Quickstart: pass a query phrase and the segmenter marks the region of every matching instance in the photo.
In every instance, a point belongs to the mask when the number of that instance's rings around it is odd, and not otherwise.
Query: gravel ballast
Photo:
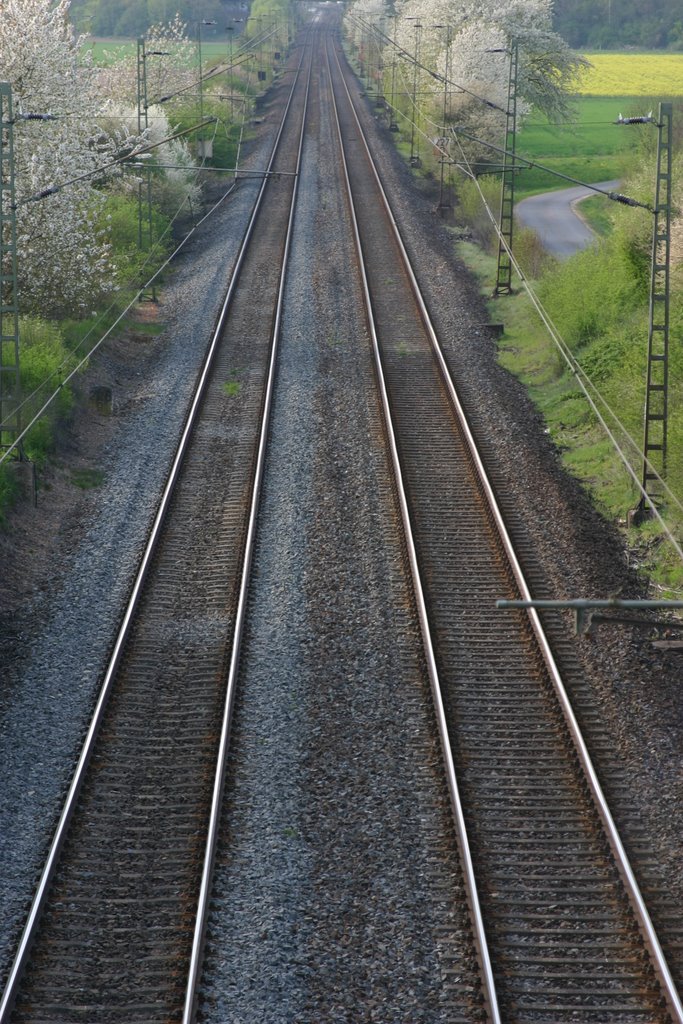
[[[478,439],[485,439],[488,453],[525,528],[525,533],[544,578],[544,596],[567,600],[579,597],[652,597],[645,582],[631,570],[624,542],[616,527],[602,518],[577,480],[563,470],[561,459],[522,384],[498,364],[495,336],[486,326],[489,318],[476,281],[454,254],[453,235],[437,214],[438,184],[416,177],[396,154],[392,135],[366,103],[362,117],[401,231],[463,403]],[[680,766],[683,747],[683,653],[653,648],[648,631],[622,625],[601,627],[594,636],[572,637],[572,621],[567,617],[566,641],[572,646],[610,742],[610,766],[622,770],[623,808],[631,824],[639,823],[657,868],[664,913],[672,922],[683,920],[683,773]],[[683,965],[678,954],[678,970],[683,976]]]
[[[462,988],[476,989],[477,977],[461,952],[469,949],[466,903],[458,882],[459,871],[426,680],[394,516],[386,517],[393,504],[360,289],[350,270],[355,263],[327,102],[310,114],[288,281],[267,467],[227,784],[223,842],[220,848],[202,989],[200,1020],[314,1024],[362,1020],[436,1023],[453,1019],[453,1001],[443,973],[449,969]],[[435,933],[450,928],[457,943]]]
[[[161,293],[157,315],[164,333],[145,343],[127,336],[111,342],[98,355],[79,386],[84,393],[96,384],[112,387],[115,414],[108,419],[87,411],[78,417],[67,443],[76,465],[95,466],[104,476],[102,487],[83,493],[72,484],[68,474],[54,473],[47,481],[52,489],[39,493],[38,508],[23,507],[15,517],[17,532],[3,539],[4,576],[0,620],[1,685],[0,690],[0,894],[0,977],[4,977],[75,763],[118,623],[175,449],[193,386],[261,180],[255,177],[240,180],[237,190],[202,224],[175,261],[171,280]],[[279,100],[269,113],[259,141],[251,147],[245,166],[264,167],[272,144],[271,124],[279,122]],[[34,580],[34,590],[27,590],[24,579],[27,575]]]
[[[230,927],[249,930],[267,915],[275,924],[257,933],[277,969],[264,977],[253,946],[244,949],[242,968],[252,980],[248,999],[218,974],[234,964],[209,961],[216,979],[202,1010],[210,1020],[227,1005],[240,1008],[235,1019],[262,1020],[267,999],[283,998],[283,1019],[350,1020],[361,994],[343,968],[351,935],[342,926],[347,906],[339,899],[326,921],[305,902],[317,889],[333,897],[345,851],[331,826],[305,806],[328,808],[333,780],[322,752],[333,736],[339,761],[354,759],[355,743],[368,742],[374,702],[366,695],[366,680],[417,674],[407,625],[402,648],[385,641],[371,657],[368,649],[386,624],[387,605],[400,606],[403,584],[390,539],[379,530],[364,552],[354,544],[378,514],[368,482],[381,471],[367,439],[376,429],[373,410],[359,400],[355,344],[346,335],[316,338],[305,289],[290,294],[287,327],[290,351],[282,356],[286,385],[276,401],[292,457],[277,463],[264,497],[272,528],[291,526],[257,562],[264,603],[249,632],[247,654],[257,691],[275,667],[289,680],[276,707],[263,709],[250,738],[252,753],[282,740],[275,776],[294,781],[276,787],[272,822],[259,817],[266,840],[262,850],[239,853],[251,864],[253,886],[270,879],[256,905],[244,889]],[[3,978],[76,756],[97,683],[176,439],[193,381],[256,184],[242,182],[234,198],[206,223],[179,261],[159,308],[166,330],[141,354],[129,342],[115,342],[95,361],[86,381],[114,386],[115,415],[107,421],[85,413],[65,446],[66,456],[104,470],[104,486],[82,495],[59,473],[35,510],[19,510],[15,532],[1,540],[5,572],[1,585],[0,790],[0,974]],[[366,113],[399,218],[438,329],[478,429],[489,436],[557,597],[631,595],[638,590],[616,530],[601,520],[576,482],[566,475],[523,388],[497,365],[495,343],[483,325],[488,319],[475,285],[453,255],[452,239],[434,212],[435,198],[396,157],[390,134]],[[655,650],[641,633],[619,627],[575,643],[633,792],[634,811],[643,821],[670,891],[672,911],[683,917],[682,807],[680,760],[683,738],[680,655]],[[384,980],[372,993],[377,1019],[439,1020],[444,1007],[427,977],[435,959],[407,954],[416,971],[411,1014],[391,1016],[402,988],[391,964],[398,926],[380,899],[366,925],[379,953],[368,970]],[[432,839],[419,839],[407,853],[401,835],[376,835],[366,826],[376,808],[373,773],[383,751],[371,748],[371,768],[361,774],[368,798],[367,816],[358,812],[356,794],[348,803],[350,844],[371,854],[383,839],[397,861],[406,856],[403,884],[407,892]],[[390,723],[396,738],[401,728],[424,737],[426,711],[416,691]],[[282,938],[302,955],[285,992],[278,988]],[[428,934],[427,895],[413,894],[402,906]],[[234,774],[271,770],[270,750],[246,768],[246,748],[234,753]],[[330,303],[339,285],[340,262],[335,254],[321,283]],[[305,487],[331,507],[326,518],[292,496]],[[442,798],[432,797],[430,836],[444,836]],[[386,813],[399,833],[410,803],[404,793]],[[323,1008],[322,992],[349,982],[348,1000]],[[331,581],[324,577],[322,555],[313,553],[313,538],[339,567]],[[346,421],[354,428],[347,449],[338,453],[337,423]],[[369,644],[362,655],[353,653],[348,639],[353,625]],[[302,600],[291,601],[283,576],[296,577]],[[335,696],[326,703],[312,689],[321,678]],[[263,165],[271,123],[251,161]],[[300,745],[304,725],[319,741],[309,752]],[[423,792],[438,790],[438,757]],[[298,889],[294,889],[295,864],[306,866]],[[324,233],[331,231],[332,211],[324,208]],[[353,916],[360,923],[362,907],[351,897]],[[315,458],[311,448],[314,427],[321,447]],[[432,1015],[416,1016],[418,1003],[432,1008]],[[405,767],[397,738],[392,755]],[[270,638],[270,655],[263,655],[263,638]],[[221,859],[226,880],[233,865]],[[314,212],[303,212],[310,232]],[[312,622],[328,625],[314,636]]]

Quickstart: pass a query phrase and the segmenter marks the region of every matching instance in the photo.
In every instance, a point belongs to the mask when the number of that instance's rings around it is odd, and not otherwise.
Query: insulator
[[[609,192],[609,198],[622,204],[634,207],[640,207],[644,205],[629,197],[619,193]]]

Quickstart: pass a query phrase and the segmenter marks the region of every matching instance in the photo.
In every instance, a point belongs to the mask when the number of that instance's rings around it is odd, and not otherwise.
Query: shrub
[[[479,189],[474,181],[468,180],[461,183],[457,188],[458,202],[457,214],[459,221],[471,229],[476,239],[486,250],[493,251],[497,246],[497,236],[494,225],[482,202],[480,188],[489,207],[496,218],[499,212],[501,187],[499,179],[491,176],[483,176],[478,181]]]
[[[5,526],[7,518],[7,514],[15,502],[18,492],[18,486],[15,478],[7,465],[0,465],[0,528]]]
[[[152,239],[156,254],[149,260],[149,225],[146,189],[144,184],[142,202],[142,249],[139,248],[140,230],[140,209],[137,196],[115,193],[107,196],[101,216],[101,224],[107,231],[113,251],[113,259],[116,267],[118,287],[142,284],[163,261],[170,250],[169,219],[152,206]]]
[[[536,232],[529,228],[515,228],[513,235],[513,254],[518,261],[524,273],[528,278],[537,279],[557,265],[557,260],[548,253]]]
[[[27,423],[52,392],[60,388],[57,397],[48,410],[34,426],[27,437],[24,446],[27,456],[40,465],[44,464],[47,455],[54,445],[54,431],[57,425],[67,417],[73,406],[73,395],[69,386],[58,387],[75,364],[75,360],[66,346],[59,326],[37,318],[22,318],[20,322],[20,358],[22,394],[26,402],[22,418]]]
[[[625,238],[615,235],[597,245],[592,246],[557,264],[544,277],[539,290],[542,300],[569,345],[574,349],[578,349],[594,340],[613,326],[618,328],[642,302],[642,271],[633,255],[634,251]]]

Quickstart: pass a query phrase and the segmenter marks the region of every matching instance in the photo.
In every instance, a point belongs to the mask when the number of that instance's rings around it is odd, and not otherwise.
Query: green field
[[[626,95],[642,97],[656,95],[660,97],[683,95],[683,54],[655,52],[647,53],[601,53],[584,54],[590,65],[581,75],[577,87],[577,92],[583,95],[600,96],[622,95],[622,89]]]
[[[83,48],[83,52],[91,52],[93,63],[99,66],[107,66],[119,58],[124,56],[135,55],[136,51],[136,42],[133,40],[118,39],[109,41],[88,41]]]
[[[518,134],[517,151],[519,155],[533,161],[538,161],[551,170],[590,183],[618,179],[622,174],[637,141],[637,132],[653,130],[647,125],[625,126],[614,123],[621,112],[624,116],[648,112],[653,103],[644,110],[642,99],[622,97],[582,97],[575,102],[576,117],[566,124],[549,124],[546,118],[538,115],[530,117]],[[517,192],[519,197],[558,188],[570,187],[572,183],[538,168],[519,171]]]
[[[640,54],[602,53],[586,55],[591,65],[585,70],[577,87],[574,116],[567,124],[549,124],[545,117],[533,114],[519,131],[517,148],[520,155],[543,164],[550,169],[589,183],[617,179],[622,176],[637,145],[637,133],[654,130],[649,125],[623,126],[614,123],[621,113],[624,117],[643,115],[656,110],[660,101],[680,98],[683,94],[683,54]],[[547,171],[535,168],[520,171],[518,181],[518,197],[572,185]]]
[[[637,444],[641,446],[647,353],[649,265],[649,223],[643,223],[642,211],[629,210],[596,196],[581,203],[581,213],[603,237],[602,243],[559,263],[540,261],[526,273],[537,278],[536,287],[553,322],[611,408],[617,410]],[[683,55],[657,55],[603,54],[583,80],[572,124],[550,125],[545,118],[533,117],[519,130],[517,153],[567,175],[591,183],[631,176],[631,183],[649,167],[654,178],[657,128],[652,124],[615,125],[619,113],[626,117],[657,113],[658,102],[671,99],[674,104],[674,124],[679,124],[683,90]],[[522,291],[489,301],[490,320],[506,324],[500,344],[500,362],[525,383],[568,470],[580,479],[606,517],[624,526],[640,497],[563,363]],[[681,393],[683,389],[681,263],[672,272],[671,327],[669,445],[668,485],[683,500]],[[683,584],[683,569],[672,548],[661,542],[656,524],[628,530],[628,542],[635,552],[634,560],[668,595],[679,597]],[[517,194],[522,196],[572,184],[543,170],[533,169],[519,172]],[[460,252],[481,277],[483,291],[489,294],[495,275],[495,257],[462,242]],[[680,536],[681,518],[671,501],[661,507],[673,531]],[[629,455],[639,474],[639,456]],[[518,257],[524,253],[518,232]]]
[[[136,55],[136,40],[117,39],[109,41],[88,41],[83,50],[92,52],[95,65],[106,66],[124,56]],[[227,58],[229,51],[229,41],[208,41],[202,40],[202,62],[212,63],[220,59]],[[196,43],[192,42],[191,47],[192,52],[191,60],[196,62]],[[234,44],[234,53],[239,48],[239,39],[235,39]]]

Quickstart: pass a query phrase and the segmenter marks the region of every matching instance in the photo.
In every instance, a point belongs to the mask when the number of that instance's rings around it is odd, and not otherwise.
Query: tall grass
[[[541,261],[535,287],[557,329],[604,400],[636,442],[636,449],[624,446],[631,463],[640,474],[648,340],[649,250],[651,223],[640,219],[637,211],[619,209],[611,235],[595,245],[564,261]],[[490,300],[492,318],[505,322],[505,333],[500,343],[500,361],[526,383],[532,398],[542,412],[567,468],[582,481],[606,516],[625,525],[629,510],[639,502],[639,494],[611,443],[607,438],[559,353],[523,293]],[[672,273],[670,335],[669,412],[667,484],[683,503],[683,329],[683,265],[676,265]],[[683,568],[660,538],[659,529],[651,523],[641,531],[630,531],[629,541],[638,551],[638,560],[657,583],[666,588],[683,590]],[[672,501],[661,505],[671,527],[679,536],[683,527],[683,516]],[[495,257],[490,255],[482,287],[489,292],[495,276]],[[527,274],[534,273],[520,240],[514,246]],[[620,429],[608,414],[607,420],[620,437]]]
[[[615,123],[620,112],[625,116],[643,112],[636,99],[625,97],[579,97],[575,104],[575,114],[569,122],[562,124],[551,123],[542,115],[532,115],[520,128],[517,141],[517,153],[531,162],[538,161],[543,167],[521,167],[516,178],[516,193],[519,199],[538,193],[571,186],[572,182],[559,177],[556,172],[581,181],[591,183],[619,179],[628,174],[637,156],[636,137],[626,128]]]
[[[19,494],[19,487],[15,476],[11,473],[8,465],[4,464],[0,466],[0,528],[6,527],[7,521],[7,513],[13,506]]]
[[[56,398],[50,408],[30,430],[24,442],[24,450],[27,456],[39,466],[43,466],[54,447],[55,428],[67,419],[73,407],[73,394],[69,386],[62,383],[77,361],[66,345],[64,336],[57,325],[35,317],[22,317],[20,322],[21,357],[20,364],[21,391],[26,403],[21,410],[21,421],[26,424],[34,416],[50,393],[58,391]]]

